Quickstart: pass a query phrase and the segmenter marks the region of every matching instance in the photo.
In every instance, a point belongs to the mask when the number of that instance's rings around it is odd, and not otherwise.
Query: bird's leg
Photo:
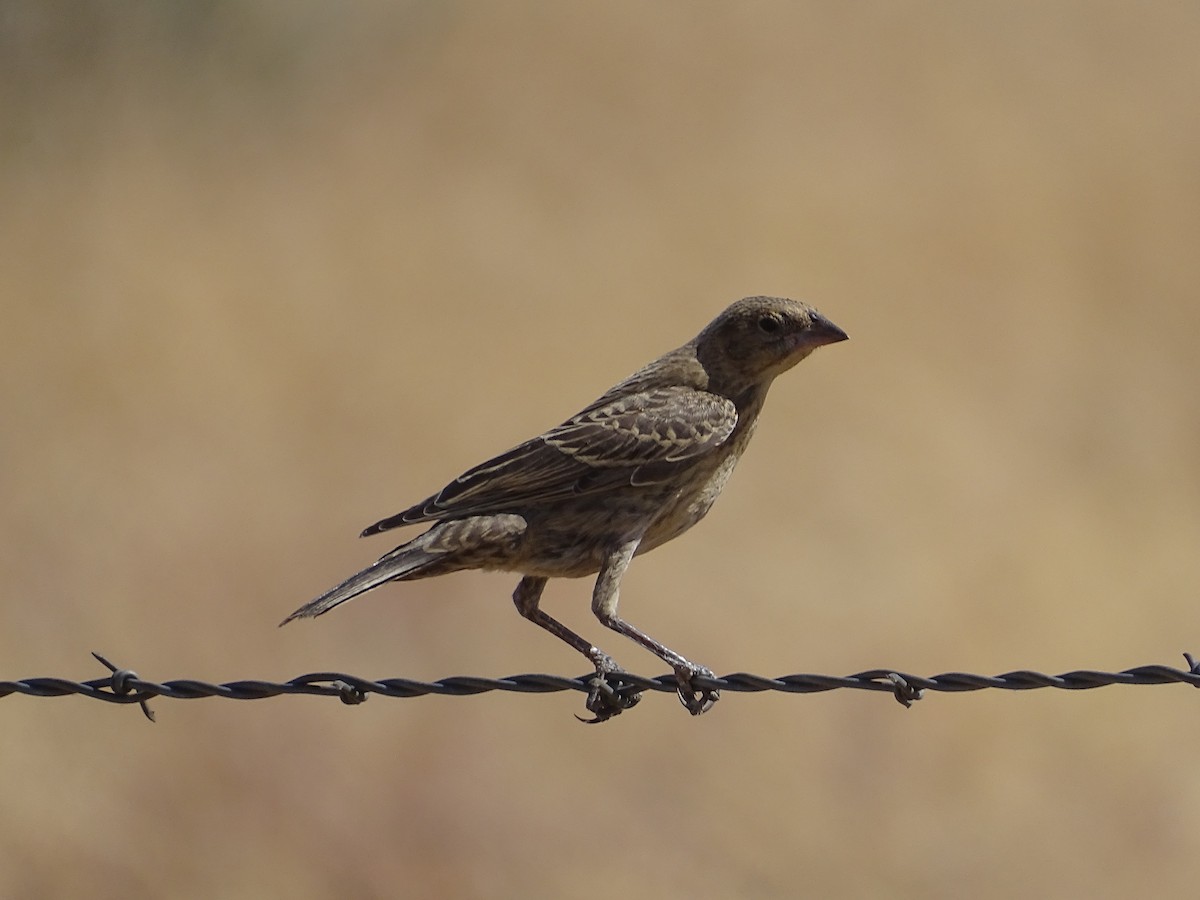
[[[680,701],[692,715],[699,715],[709,710],[719,698],[719,690],[694,687],[692,680],[695,676],[715,677],[712,671],[693,663],[654,639],[617,615],[620,580],[636,552],[640,540],[636,539],[620,545],[608,553],[603,560],[593,592],[592,610],[603,625],[632,639],[661,658],[674,669],[679,686]]]
[[[591,660],[597,671],[585,706],[594,715],[593,719],[583,721],[594,723],[601,722],[635,705],[640,699],[640,692],[631,692],[613,686],[605,676],[624,672],[610,656],[539,608],[540,598],[548,579],[540,576],[524,576],[513,593],[513,600],[520,614],[570,645]]]

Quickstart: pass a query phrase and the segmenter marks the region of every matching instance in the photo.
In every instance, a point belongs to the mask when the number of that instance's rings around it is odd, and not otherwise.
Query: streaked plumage
[[[822,345],[847,339],[845,333],[807,305],[780,298],[750,296],[731,305],[691,341],[634,373],[567,421],[465,472],[436,494],[363,530],[364,537],[408,524],[435,523],[429,530],[385,555],[379,561],[292,613],[287,619],[316,616],[386,581],[422,578],[465,569],[505,570],[524,575],[514,597],[520,612],[588,656],[601,676],[619,670],[606,654],[537,608],[547,578],[598,574],[592,606],[601,623],[636,640],[673,666],[680,681],[680,697],[693,715],[707,710],[717,698],[715,692],[693,690],[691,677],[708,673],[616,616],[619,581],[631,558],[683,533],[708,512],[749,440],[772,380]],[[587,703],[599,721],[621,711],[598,690]]]

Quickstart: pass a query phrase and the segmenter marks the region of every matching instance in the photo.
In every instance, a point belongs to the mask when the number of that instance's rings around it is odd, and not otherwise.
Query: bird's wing
[[[363,531],[364,535],[424,521],[508,511],[617,486],[648,483],[668,478],[726,442],[739,420],[734,404],[726,398],[684,386],[654,388],[611,399],[607,396],[563,424],[467,471],[432,497]]]
[[[626,468],[661,462],[678,462],[701,456],[727,439],[737,424],[737,411],[732,401],[714,394],[687,387],[665,387],[634,393],[591,407],[543,436],[545,443],[583,463],[596,468]]]

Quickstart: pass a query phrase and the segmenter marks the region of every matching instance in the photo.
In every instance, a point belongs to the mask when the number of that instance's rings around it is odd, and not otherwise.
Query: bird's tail
[[[280,625],[295,619],[318,616],[343,603],[390,580],[408,580],[443,574],[465,568],[504,568],[504,562],[511,559],[527,527],[526,519],[516,514],[495,514],[440,522],[423,534],[389,552],[375,563],[290,614]]]
[[[295,619],[319,616],[341,604],[388,581],[418,577],[422,570],[442,558],[442,554],[430,552],[420,545],[421,537],[390,552],[376,562],[294,611],[281,622],[280,627]]]

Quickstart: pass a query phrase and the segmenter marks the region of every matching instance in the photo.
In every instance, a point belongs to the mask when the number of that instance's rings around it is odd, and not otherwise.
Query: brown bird
[[[713,675],[617,616],[620,579],[633,558],[677,537],[705,517],[748,444],[772,381],[821,346],[847,339],[847,334],[809,306],[788,299],[758,296],[737,300],[688,343],[660,357],[615,386],[568,421],[465,472],[433,496],[362,531],[364,537],[409,524],[434,523],[432,527],[285,618],[315,617],[387,581],[407,581],[468,569],[509,571],[523,575],[513,595],[519,613],[585,654],[598,672],[587,705],[599,722],[637,701],[613,691],[604,676],[622,671],[606,653],[538,608],[548,578],[597,575],[592,597],[592,610],[603,625],[632,639],[667,662],[676,673],[681,701],[694,716],[708,710],[718,698],[718,691],[693,687],[692,678]]]

